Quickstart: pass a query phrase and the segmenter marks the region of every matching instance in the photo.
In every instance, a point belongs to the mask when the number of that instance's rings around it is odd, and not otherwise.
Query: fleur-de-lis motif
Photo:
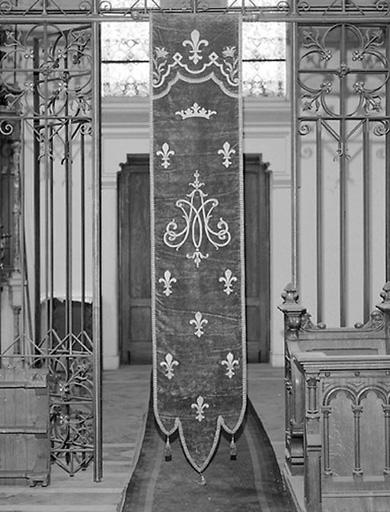
[[[163,293],[168,297],[172,294],[172,284],[176,283],[177,279],[174,277],[172,277],[171,272],[167,269],[164,273],[164,277],[159,278],[159,283],[162,283],[164,287]]]
[[[203,318],[202,313],[198,311],[198,312],[195,313],[194,318],[189,321],[190,324],[195,326],[195,330],[194,334],[199,338],[204,334],[203,327],[203,326],[208,324],[208,320]]]
[[[157,156],[161,156],[162,159],[161,166],[165,168],[166,170],[170,165],[170,157],[174,155],[175,151],[170,149],[169,144],[167,143],[163,143],[162,148],[162,149],[157,151],[156,154]]]
[[[208,195],[201,189],[205,184],[199,181],[199,173],[197,169],[194,174],[195,180],[189,185],[194,189],[186,196],[190,199],[180,199],[176,202],[176,206],[181,209],[185,223],[184,229],[180,229],[174,218],[167,224],[163,239],[166,245],[179,250],[187,240],[190,235],[195,249],[193,253],[187,253],[186,257],[193,260],[197,268],[202,259],[207,259],[209,255],[201,253],[201,247],[205,237],[213,245],[216,250],[227,245],[230,241],[231,237],[228,224],[221,217],[216,224],[216,229],[212,227],[210,222],[213,210],[219,205],[219,201],[213,198],[205,199]]]
[[[196,403],[192,403],[191,406],[192,409],[196,409],[196,418],[200,423],[205,417],[204,413],[204,409],[205,409],[209,408],[209,404],[205,402],[203,397],[202,396],[198,396]]]
[[[192,39],[188,40],[188,39],[183,41],[183,46],[189,46],[191,47],[189,59],[194,62],[195,66],[203,57],[200,55],[202,51],[201,45],[208,46],[208,41],[204,39],[200,39],[200,35],[199,31],[195,29],[191,33],[190,38]]]
[[[179,362],[173,358],[172,354],[168,353],[165,356],[165,361],[160,362],[160,366],[164,368],[165,376],[170,380],[173,378],[174,374],[174,367],[179,365]]]
[[[232,286],[235,281],[237,281],[237,278],[235,277],[230,269],[226,269],[224,275],[224,276],[219,277],[219,282],[223,282],[224,284],[224,289],[223,291],[228,295],[233,292]]]
[[[235,359],[234,360],[234,356],[232,352],[229,352],[226,357],[226,360],[221,361],[221,365],[226,366],[226,374],[225,374],[230,380],[235,374],[235,366],[239,367],[239,361]]]
[[[230,143],[226,141],[223,145],[222,149],[217,150],[219,155],[220,153],[223,157],[223,161],[222,163],[227,169],[232,163],[231,158],[233,154],[237,153],[236,152],[232,147],[231,149]]]

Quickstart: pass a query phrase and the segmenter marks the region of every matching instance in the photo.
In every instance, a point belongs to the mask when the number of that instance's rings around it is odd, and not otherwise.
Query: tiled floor
[[[52,467],[51,485],[46,488],[33,488],[17,486],[0,486],[0,512],[115,512],[119,510],[123,492],[129,479],[138,446],[142,437],[143,418],[147,411],[150,385],[150,366],[128,366],[115,371],[105,372],[103,386],[104,478],[101,483],[92,483],[92,468],[71,478],[57,467]],[[284,426],[284,418],[283,373],[281,368],[273,368],[268,365],[249,365],[248,380],[248,390],[249,396],[259,415],[274,447],[279,463],[283,464],[284,446],[283,436]]]

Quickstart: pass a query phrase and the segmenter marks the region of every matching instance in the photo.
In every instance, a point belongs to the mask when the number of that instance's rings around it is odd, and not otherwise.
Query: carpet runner
[[[279,469],[272,447],[265,431],[251,403],[249,401],[245,420],[237,438],[238,455],[236,460],[229,460],[230,440],[222,434],[218,449],[211,463],[203,474],[206,481],[203,485],[199,476],[188,464],[178,439],[171,441],[172,461],[165,461],[163,445],[159,432],[156,427],[151,405],[147,418],[144,438],[137,465],[126,490],[122,512],[296,512],[295,507],[284,489]]]
[[[187,458],[196,471],[203,472],[213,456],[222,430],[229,433],[234,452],[234,435],[243,420],[246,404],[246,379],[243,230],[243,205],[241,101],[240,66],[240,17],[235,15],[191,14],[158,14],[152,16],[151,30],[152,110],[151,184],[152,314],[154,388],[154,411],[159,428],[167,436],[166,443],[169,450],[169,437],[178,432]]]

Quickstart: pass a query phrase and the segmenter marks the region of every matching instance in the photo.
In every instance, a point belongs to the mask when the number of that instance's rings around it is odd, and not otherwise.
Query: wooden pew
[[[285,323],[286,442],[286,476],[290,488],[295,492],[299,482],[303,481],[304,505],[300,508],[309,512],[336,512],[340,510],[358,512],[390,512],[390,283],[386,283],[381,294],[383,301],[372,314],[366,325],[356,324],[354,328],[327,328],[324,324],[314,325],[304,307],[300,304],[297,291],[289,284],[282,295],[284,301],[280,308],[284,315]]]

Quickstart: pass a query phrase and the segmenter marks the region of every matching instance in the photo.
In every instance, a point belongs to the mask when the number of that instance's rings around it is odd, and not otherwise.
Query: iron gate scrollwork
[[[89,24],[21,24],[0,26],[0,95],[2,219],[7,220],[7,232],[2,235],[2,287],[1,298],[3,307],[12,311],[14,324],[3,327],[1,342],[1,362],[3,366],[47,367],[49,375],[50,401],[51,453],[54,462],[72,475],[89,464],[94,455],[94,348],[92,325],[93,259],[91,234],[93,171],[91,156],[93,77],[92,34]]]
[[[348,305],[351,299],[349,269],[352,265],[351,232],[358,231],[362,240],[362,268],[357,267],[353,272],[361,271],[363,286],[361,301],[364,320],[368,320],[372,305],[372,281],[371,270],[375,252],[387,253],[383,241],[379,244],[371,237],[376,225],[384,220],[388,201],[385,192],[390,161],[388,152],[390,124],[388,97],[389,93],[389,24],[373,23],[347,23],[303,25],[298,26],[298,49],[296,75],[297,93],[296,98],[297,136],[301,151],[298,155],[301,170],[300,183],[303,195],[311,193],[315,198],[316,208],[316,274],[313,279],[317,281],[317,322],[324,320],[324,292],[326,264],[324,257],[329,216],[334,216],[332,210],[338,210],[338,215],[333,227],[337,241],[338,265],[332,268],[339,276],[340,326],[348,325]],[[312,175],[314,166],[315,184],[309,189],[305,160],[310,163]],[[359,210],[354,211],[351,196],[359,185]],[[330,179],[337,198],[330,208]],[[381,198],[373,189],[383,182]],[[386,203],[381,212],[375,204]]]

